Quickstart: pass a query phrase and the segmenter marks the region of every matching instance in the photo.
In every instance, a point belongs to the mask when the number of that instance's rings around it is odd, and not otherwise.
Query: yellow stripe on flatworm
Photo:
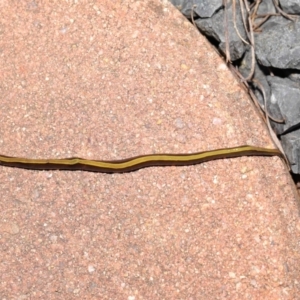
[[[144,155],[123,160],[107,161],[90,160],[79,158],[53,159],[32,159],[17,157],[12,157],[0,155],[0,165],[23,168],[34,169],[59,169],[84,170],[109,173],[112,172],[124,172],[136,170],[143,167],[166,165],[173,165],[173,166],[197,164],[212,160],[242,156],[282,156],[281,152],[277,149],[273,149],[263,148],[245,145],[238,147],[220,149],[189,154],[156,154]]]

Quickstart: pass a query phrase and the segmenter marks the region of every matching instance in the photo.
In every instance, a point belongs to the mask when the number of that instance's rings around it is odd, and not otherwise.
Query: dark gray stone
[[[223,6],[222,1],[222,0],[202,0],[198,1],[195,11],[199,17],[204,18],[212,17],[214,13],[218,10]]]
[[[184,0],[169,0],[181,13],[183,3],[186,1]]]
[[[300,174],[300,131],[296,132],[290,133],[281,137],[282,146],[289,161],[290,162],[291,170],[294,174]]]
[[[295,22],[285,19],[279,16],[280,17],[273,17],[262,26],[263,31],[259,33],[255,34],[256,48],[256,55],[259,63],[267,67],[272,67],[286,69],[300,69],[300,23],[298,20]]]
[[[300,14],[300,1],[298,0],[279,0],[281,7],[282,8],[284,12],[291,14]]]
[[[194,18],[195,17],[197,16],[196,11],[196,7],[198,6],[198,2],[202,1],[200,0],[185,0],[182,5],[181,8],[181,13],[186,17],[190,19],[192,14]]]
[[[272,13],[276,13],[276,11],[275,7],[273,3],[273,0],[265,0],[260,3],[257,11],[257,15],[266,15]],[[254,21],[254,26],[258,25],[259,24],[263,21],[264,17],[260,18],[256,17]]]
[[[218,10],[222,7],[222,0],[184,0],[182,5],[181,6],[181,10],[182,14],[186,16],[187,18],[191,18],[192,9],[193,11],[193,17],[197,16],[197,15],[202,18],[206,18],[210,17]],[[180,2],[177,0],[171,0],[171,2],[175,1]]]
[[[279,109],[281,114],[286,121],[276,133],[279,134],[286,130],[290,127],[300,122],[300,85],[297,83],[287,78],[280,78],[271,76],[267,76],[267,81],[269,82],[271,90],[270,107],[276,105]]]
[[[221,52],[225,53],[226,46],[225,29],[224,11],[223,9],[214,14],[210,19],[197,19],[195,22],[198,28],[206,35],[214,38],[219,44],[219,48]],[[232,6],[231,4],[228,4],[227,10],[228,28],[228,37],[231,60],[234,61],[241,58],[246,50],[249,46],[245,44],[238,35],[234,26]],[[244,29],[243,23],[239,6],[237,1],[236,10],[236,26],[238,29],[240,34],[243,38],[247,40],[246,33]]]
[[[271,91],[270,108],[274,107],[279,108],[280,112],[285,120],[286,120],[285,124],[278,124],[271,122],[272,126],[278,134],[282,133],[283,131],[300,122],[300,87],[299,83],[293,81],[287,78],[282,78],[267,76],[267,79],[270,85]],[[300,129],[297,129],[289,133],[281,136],[281,140],[282,146],[288,158],[291,165],[292,172],[296,174],[300,173]]]
[[[265,93],[267,101],[267,103],[270,98],[270,87],[268,82],[267,82],[265,74],[262,72],[258,64],[256,62],[255,65],[255,69],[254,74],[252,79],[259,81],[259,83],[263,86]],[[243,76],[245,79],[250,73],[252,61],[252,56],[251,51],[250,49],[246,51],[244,56],[239,67],[239,71]],[[252,87],[261,107],[264,108],[264,103],[263,94],[261,90],[257,85],[253,84]]]
[[[276,13],[276,10],[273,3],[273,0],[263,0],[259,5],[257,12],[258,15],[260,15],[272,13]]]

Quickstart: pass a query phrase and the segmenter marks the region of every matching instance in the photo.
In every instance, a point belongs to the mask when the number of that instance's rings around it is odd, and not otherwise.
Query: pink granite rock
[[[0,167],[1,194],[0,247],[0,299],[298,299],[300,287],[300,224],[298,200],[293,184],[283,162],[277,157],[241,157],[210,162],[190,167],[153,167],[131,173],[114,175],[82,172],[25,170]],[[247,144],[273,147],[267,131],[248,97],[204,38],[166,1],[134,0],[92,2],[2,1],[0,25],[0,154],[43,158],[76,156],[98,159],[116,159],[147,153],[185,153]]]

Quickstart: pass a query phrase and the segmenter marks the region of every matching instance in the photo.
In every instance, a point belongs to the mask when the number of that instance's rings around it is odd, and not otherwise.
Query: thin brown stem
[[[225,32],[225,50],[226,64],[231,63],[230,49],[229,44],[229,39],[228,22],[228,15],[227,4],[227,0],[223,0],[224,10],[224,14]]]
[[[241,35],[237,27],[236,22],[236,0],[233,0],[233,16],[234,27],[236,31],[236,32],[239,37],[245,44],[249,45],[249,44]]]
[[[295,21],[296,19],[296,17],[295,16],[291,16],[283,11],[279,6],[278,0],[273,0],[273,3],[277,11],[284,17],[292,21]]]

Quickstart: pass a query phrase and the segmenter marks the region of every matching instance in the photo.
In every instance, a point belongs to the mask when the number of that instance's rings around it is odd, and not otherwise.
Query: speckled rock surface
[[[279,158],[242,157],[216,161],[190,167],[149,168],[127,174],[105,174],[59,171],[40,171],[0,168],[1,195],[0,248],[0,299],[298,299],[300,290],[300,231],[299,204],[294,187],[283,163]],[[98,159],[116,159],[140,154],[165,152],[184,153],[247,144],[272,147],[266,128],[256,113],[251,102],[221,60],[204,39],[180,14],[172,5],[164,1],[125,1],[80,2],[1,2],[0,39],[0,148],[2,154],[31,157],[67,157],[76,156]]]

